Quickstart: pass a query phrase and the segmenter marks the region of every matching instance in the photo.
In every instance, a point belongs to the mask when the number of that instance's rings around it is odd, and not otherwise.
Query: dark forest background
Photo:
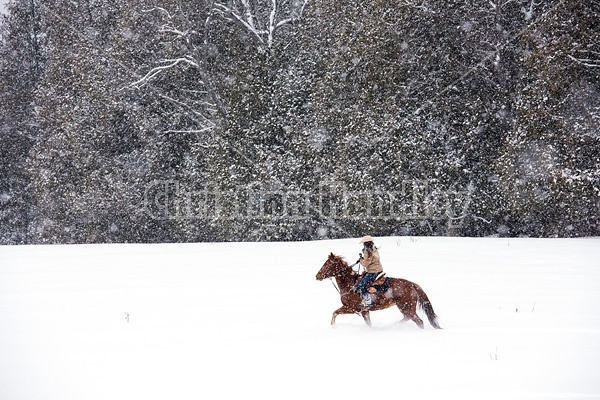
[[[587,0],[532,1],[374,0],[76,0],[11,0],[0,27],[0,244],[62,243],[302,240],[370,235],[427,235],[567,237],[600,235],[600,2]]]

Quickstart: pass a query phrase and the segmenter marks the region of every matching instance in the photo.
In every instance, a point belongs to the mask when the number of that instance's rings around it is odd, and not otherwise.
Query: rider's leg
[[[359,285],[360,292],[363,299],[363,303],[366,305],[370,305],[372,301],[370,293],[367,290],[367,286],[372,283],[375,279],[377,275],[377,273],[366,273]]]

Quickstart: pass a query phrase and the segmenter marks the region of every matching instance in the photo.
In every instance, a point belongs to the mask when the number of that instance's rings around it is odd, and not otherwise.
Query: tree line
[[[0,244],[302,240],[371,235],[428,235],[570,237],[600,234],[600,57],[600,2],[579,0],[482,2],[403,0],[78,0],[11,0],[0,27]]]

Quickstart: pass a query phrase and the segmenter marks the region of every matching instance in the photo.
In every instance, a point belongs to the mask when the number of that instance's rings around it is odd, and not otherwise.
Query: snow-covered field
[[[408,278],[423,286],[445,330],[434,330],[427,322],[424,331],[411,322],[400,324],[401,315],[396,308],[372,313],[373,328],[368,329],[359,315],[339,315],[336,329],[329,326],[331,314],[339,305],[338,293],[328,281],[316,282],[315,275],[331,251],[354,262],[360,249],[358,239],[294,243],[252,243],[144,245],[87,245],[0,247],[0,398],[8,400],[35,399],[77,400],[98,399],[316,399],[412,398],[427,399],[549,399],[600,398],[600,239],[486,239],[394,237],[377,240],[387,276]]]

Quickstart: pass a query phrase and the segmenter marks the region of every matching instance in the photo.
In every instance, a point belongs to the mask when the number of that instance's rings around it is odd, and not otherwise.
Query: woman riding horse
[[[423,321],[417,314],[417,308],[421,308],[432,326],[437,329],[441,329],[436,315],[426,293],[418,284],[404,279],[394,278],[388,278],[389,284],[385,292],[373,294],[373,300],[371,306],[366,309],[361,306],[361,295],[354,290],[358,275],[347,262],[340,257],[331,253],[326,261],[316,275],[317,280],[332,278],[336,281],[342,303],[342,307],[334,311],[331,320],[331,325],[335,324],[336,317],[340,314],[361,314],[367,325],[371,326],[370,311],[382,310],[395,305],[404,316],[402,322],[410,320],[414,321],[420,328],[424,327]]]
[[[367,287],[383,272],[383,268],[380,259],[378,250],[374,243],[374,238],[366,234],[361,240],[359,244],[363,244],[364,246],[360,256],[360,264],[364,267],[366,272],[359,284],[359,287],[362,298],[362,305],[366,308],[372,304],[372,295],[367,291]]]

